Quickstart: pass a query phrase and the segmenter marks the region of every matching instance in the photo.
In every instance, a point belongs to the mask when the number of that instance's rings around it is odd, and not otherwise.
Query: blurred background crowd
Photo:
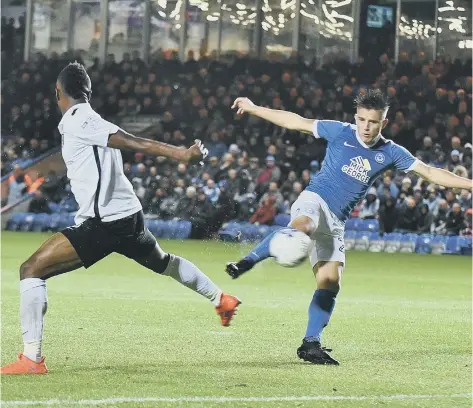
[[[368,63],[361,58],[352,65],[343,53],[325,54],[322,61],[307,62],[294,54],[287,60],[276,56],[263,60],[247,55],[236,55],[223,61],[203,53],[197,57],[190,50],[184,63],[180,61],[177,53],[155,50],[147,64],[136,51],[117,56],[109,53],[103,65],[96,59],[87,67],[93,86],[92,106],[105,118],[126,126],[125,119],[151,117],[153,124],[144,130],[145,136],[169,143],[189,146],[197,138],[202,139],[210,151],[209,158],[202,168],[173,163],[161,157],[124,154],[125,171],[149,217],[191,220],[197,237],[214,233],[226,220],[235,219],[270,225],[277,214],[288,213],[291,205],[324,163],[325,142],[308,135],[282,129],[253,117],[237,117],[230,107],[236,96],[247,96],[257,104],[292,111],[308,118],[353,122],[353,97],[371,87],[382,89],[391,97],[390,122],[382,134],[403,146],[424,162],[472,178],[472,82],[471,61],[439,56],[432,62],[421,52],[401,52],[397,65],[386,55]],[[60,117],[54,101],[54,84],[60,70],[71,60],[82,61],[79,53],[34,54],[28,62],[16,61],[13,44],[23,41],[24,23],[17,29],[2,19],[2,176],[9,174],[9,194],[5,204],[13,203],[27,192],[36,194],[30,205],[30,212],[76,211],[76,205],[65,179],[52,172],[32,180],[20,170],[24,160],[35,159],[61,144],[56,127]],[[432,232],[444,234],[471,234],[471,196],[469,192],[441,189],[413,176],[389,171],[371,190],[355,210],[353,216],[363,218],[378,218],[382,232]]]

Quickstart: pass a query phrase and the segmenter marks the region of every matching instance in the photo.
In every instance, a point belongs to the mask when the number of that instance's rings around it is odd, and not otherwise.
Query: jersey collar
[[[85,103],[80,103],[72,105],[63,115],[61,120],[58,125],[59,126],[61,126],[63,124],[64,120],[72,114],[73,110],[81,106],[85,105],[89,106],[91,105],[87,102],[83,102]]]
[[[375,146],[379,141],[381,137],[381,133],[379,133],[373,141],[371,145],[368,145],[360,138],[358,133],[356,129],[355,132],[355,133],[357,140],[364,148],[369,149]]]

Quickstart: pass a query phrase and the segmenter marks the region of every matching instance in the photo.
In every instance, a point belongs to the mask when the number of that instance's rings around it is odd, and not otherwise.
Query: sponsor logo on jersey
[[[363,183],[364,184],[368,184],[370,178],[367,173],[371,170],[371,167],[369,161],[361,156],[357,156],[357,157],[350,159],[350,164],[342,166],[342,171],[351,177]]]

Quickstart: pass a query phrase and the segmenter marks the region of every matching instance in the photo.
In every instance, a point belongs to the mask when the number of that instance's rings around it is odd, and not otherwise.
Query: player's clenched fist
[[[185,158],[187,163],[192,164],[200,162],[201,165],[203,165],[202,159],[203,161],[208,155],[208,149],[204,147],[204,144],[198,139],[196,139],[194,145],[187,149]]]
[[[249,99],[245,97],[238,97],[234,102],[232,106],[232,109],[237,109],[237,113],[238,115],[242,115],[244,113],[252,113],[255,107],[255,104]]]

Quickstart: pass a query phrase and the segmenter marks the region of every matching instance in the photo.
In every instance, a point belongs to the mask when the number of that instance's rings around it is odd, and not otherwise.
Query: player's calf
[[[238,306],[242,303],[239,299],[233,296],[223,293],[217,285],[196,266],[191,262],[181,257],[164,252],[156,242],[154,249],[145,257],[135,259],[140,264],[155,272],[172,278],[183,285],[205,297],[210,300],[215,307],[217,313],[220,317],[223,326],[229,326],[232,319],[236,313]]]
[[[326,262],[322,261],[317,264],[313,269],[317,282],[317,288],[310,303],[308,311],[308,323],[302,346],[298,349],[297,353],[300,358],[316,364],[339,364],[327,354],[328,350],[324,349],[320,344],[322,332],[329,322],[335,306],[335,300],[340,288],[340,284],[342,269],[342,263],[333,261]]]
[[[66,237],[61,234],[55,234],[48,240],[25,262],[20,266],[20,317],[24,348],[24,352],[19,354],[17,361],[2,367],[1,374],[43,374],[48,372],[42,354],[42,342],[44,319],[47,308],[46,278],[78,268],[83,265],[76,252]]]

